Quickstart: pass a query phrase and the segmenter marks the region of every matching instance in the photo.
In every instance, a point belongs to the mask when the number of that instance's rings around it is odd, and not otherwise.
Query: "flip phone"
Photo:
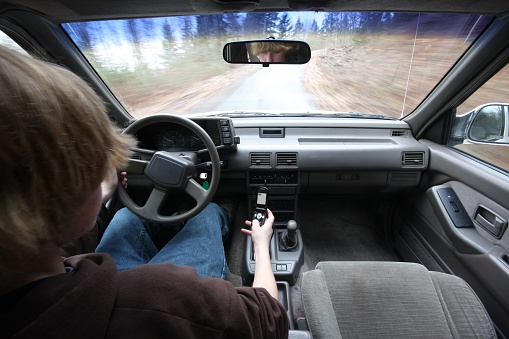
[[[260,224],[262,227],[264,223],[267,215],[267,204],[268,188],[264,186],[257,187],[256,205],[254,213],[253,220],[258,220]]]

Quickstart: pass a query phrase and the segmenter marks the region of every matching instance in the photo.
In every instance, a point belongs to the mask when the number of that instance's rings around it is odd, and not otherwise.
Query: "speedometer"
[[[190,146],[194,149],[197,149],[197,147],[205,146],[202,140],[194,133],[193,133],[190,138],[189,141]]]
[[[176,149],[178,149],[186,146],[186,142],[184,137],[180,132],[175,130],[171,130],[164,134],[162,138],[161,145],[162,150],[169,151]]]

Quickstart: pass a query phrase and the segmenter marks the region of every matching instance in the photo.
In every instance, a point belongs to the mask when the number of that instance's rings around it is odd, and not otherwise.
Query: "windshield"
[[[315,114],[319,112],[353,112],[398,118],[410,114],[436,85],[489,23],[492,18],[481,15],[329,12],[283,12],[279,13],[260,13],[208,15],[67,23],[63,27],[99,75],[129,113],[135,118],[160,113],[188,114],[211,112],[235,112],[239,115],[256,113]],[[238,40],[263,39],[267,37],[307,41],[311,48],[311,60],[305,65],[246,65],[228,64],[223,60],[222,50],[225,43]]]

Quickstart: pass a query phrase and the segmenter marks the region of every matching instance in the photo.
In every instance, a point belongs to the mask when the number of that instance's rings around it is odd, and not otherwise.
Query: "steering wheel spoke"
[[[159,209],[166,199],[168,192],[155,187],[151,192],[143,208],[147,216],[160,214],[159,213]]]
[[[136,159],[132,158],[129,158],[128,161],[125,171],[130,174],[137,175],[142,175],[144,172],[145,167],[148,165],[149,161]]]
[[[190,195],[193,199],[197,201],[197,203],[204,202],[202,201],[206,200],[208,191],[204,188],[195,180],[191,178],[190,178],[187,183],[185,190],[186,193]]]

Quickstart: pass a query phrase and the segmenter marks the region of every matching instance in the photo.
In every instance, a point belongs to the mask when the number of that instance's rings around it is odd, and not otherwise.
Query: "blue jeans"
[[[211,203],[195,217],[188,220],[181,229],[182,224],[170,225],[155,224],[143,220],[125,208],[118,211],[109,224],[95,252],[105,252],[111,255],[120,271],[148,263],[164,263],[168,262],[181,266],[193,266],[201,277],[207,276],[221,278],[225,278],[227,270],[223,241],[227,237],[229,220],[225,212],[217,204]],[[172,238],[168,242],[157,246],[157,239],[162,237]]]

